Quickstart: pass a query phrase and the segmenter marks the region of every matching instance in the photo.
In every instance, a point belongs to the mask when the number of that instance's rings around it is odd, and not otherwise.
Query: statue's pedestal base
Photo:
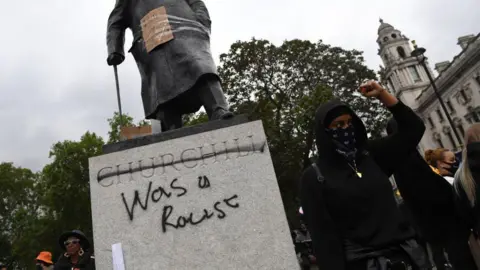
[[[97,269],[112,269],[112,244],[122,243],[126,269],[194,269],[299,269],[265,135],[261,121],[250,122],[244,117],[238,116],[230,120],[217,121],[126,141],[104,147],[105,155],[90,159],[90,180],[96,264]]]

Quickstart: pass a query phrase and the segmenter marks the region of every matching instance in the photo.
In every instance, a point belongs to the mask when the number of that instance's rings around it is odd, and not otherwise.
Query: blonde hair
[[[464,191],[472,207],[475,206],[476,194],[476,184],[474,179],[471,173],[468,160],[468,156],[466,146],[462,153],[462,163],[460,166],[459,170],[455,176],[455,182],[460,183],[461,187]],[[476,142],[480,142],[480,124],[472,124],[467,131],[465,138],[465,145]],[[460,191],[459,187],[455,184],[455,189],[458,195]]]

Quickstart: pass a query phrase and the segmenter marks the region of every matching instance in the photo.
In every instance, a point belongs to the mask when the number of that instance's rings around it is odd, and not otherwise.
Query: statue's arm
[[[108,54],[110,55],[114,53],[124,56],[125,31],[127,27],[127,21],[126,17],[127,5],[128,0],[116,0],[115,6],[110,15],[108,20],[107,33],[107,40]]]
[[[201,23],[210,30],[211,30],[211,22],[208,10],[205,4],[202,0],[186,0],[190,6],[191,8],[195,13],[198,21]]]

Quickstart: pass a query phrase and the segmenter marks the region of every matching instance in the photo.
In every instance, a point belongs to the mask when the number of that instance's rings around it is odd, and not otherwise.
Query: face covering
[[[357,150],[356,149],[356,147],[355,130],[353,126],[354,125],[350,125],[343,129],[342,128],[334,129],[328,129],[328,132],[333,140],[341,144],[345,149],[341,149],[349,152]]]
[[[38,264],[36,266],[36,270],[43,270],[42,265]]]
[[[450,168],[445,168],[451,175],[455,175],[459,167],[459,161],[455,161],[454,163],[448,163],[444,162],[450,166]]]

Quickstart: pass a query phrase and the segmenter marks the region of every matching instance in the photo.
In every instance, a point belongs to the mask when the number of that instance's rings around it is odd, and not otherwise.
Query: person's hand
[[[107,60],[107,64],[111,66],[113,65],[117,65],[121,64],[124,60],[125,57],[122,55],[118,53],[112,53],[108,56]]]
[[[363,96],[367,97],[371,97],[378,98],[382,93],[386,92],[386,91],[380,84],[375,81],[371,80],[361,85],[359,91]]]
[[[398,100],[395,96],[391,94],[377,82],[372,80],[365,83],[360,86],[359,92],[364,96],[370,98],[377,98],[384,106],[389,107],[395,106],[398,102]]]

